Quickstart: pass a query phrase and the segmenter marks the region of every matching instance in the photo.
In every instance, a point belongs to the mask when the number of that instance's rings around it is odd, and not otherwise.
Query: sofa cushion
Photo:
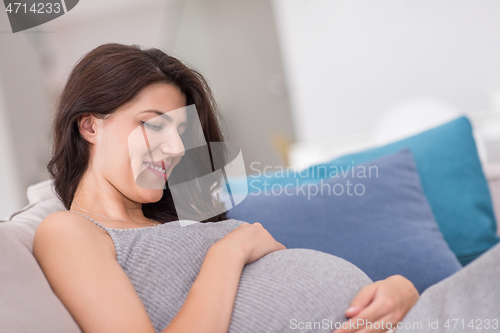
[[[430,204],[436,220],[445,239],[461,263],[465,265],[499,242],[499,238],[496,234],[496,223],[489,190],[479,159],[470,122],[467,117],[460,117],[448,123],[388,145],[340,157],[326,163],[320,164],[298,172],[283,173],[279,171],[274,174],[251,175],[244,182],[244,189],[247,181],[249,191],[255,193],[263,190],[264,186],[295,184],[317,183],[320,179],[330,177],[326,171],[331,166],[352,166],[388,154],[394,153],[405,147],[409,148],[414,156],[424,192]],[[237,180],[232,179],[231,192],[238,194]]]
[[[418,173],[411,152],[407,149],[395,154],[388,155],[351,169],[344,175],[328,179],[317,184],[302,185],[297,187],[269,187],[267,192],[250,193],[239,205],[228,211],[228,217],[249,222],[260,222],[274,238],[288,248],[307,248],[321,251],[338,256],[351,262],[361,269],[373,280],[380,280],[395,274],[401,274],[413,282],[419,292],[460,270],[461,266],[457,259],[446,243],[434,219],[430,206],[422,190]],[[364,168],[366,178],[362,173]]]
[[[0,310],[0,326],[2,332],[32,333],[76,333],[81,331],[70,314],[54,293],[30,250],[7,230],[0,229]]]
[[[28,205],[21,209],[10,214],[7,220],[0,221],[0,231],[3,230],[13,236],[22,244],[32,252],[33,239],[36,229],[41,221],[47,216],[53,212],[62,210],[66,210],[63,204],[56,196],[51,180],[47,180],[33,185],[28,188],[27,193],[29,201]]]

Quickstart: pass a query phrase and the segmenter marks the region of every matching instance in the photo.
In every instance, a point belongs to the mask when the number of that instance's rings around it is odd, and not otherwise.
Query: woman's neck
[[[91,172],[87,172],[82,178],[75,193],[71,207],[71,210],[79,210],[79,208],[95,214],[105,216],[113,220],[131,220],[137,222],[151,222],[144,215],[142,209],[142,203],[138,203],[130,200],[108,181],[104,178],[96,175]]]

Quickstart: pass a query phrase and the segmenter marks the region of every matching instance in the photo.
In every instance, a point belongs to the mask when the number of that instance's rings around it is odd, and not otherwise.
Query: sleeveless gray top
[[[344,312],[360,289],[372,281],[360,270],[343,259],[321,252],[308,249],[287,249],[270,253],[258,260],[245,266],[242,272],[229,328],[230,333],[283,332],[332,332],[335,328],[335,323],[341,323],[346,320]],[[181,307],[200,269],[207,251],[212,245],[243,222],[234,219],[217,222],[203,223],[185,220],[170,222],[156,226],[130,229],[116,229],[106,227],[88,217],[111,236],[116,250],[117,260],[131,281],[151,320],[157,333],[165,329]]]

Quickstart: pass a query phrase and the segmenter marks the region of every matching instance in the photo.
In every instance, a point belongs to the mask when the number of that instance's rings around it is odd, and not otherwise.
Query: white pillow
[[[55,193],[52,180],[46,180],[28,187],[27,194],[29,204],[23,208],[10,214],[7,220],[0,220],[0,229],[10,234],[18,240],[32,252],[33,242],[35,232],[39,224],[45,217],[54,212],[66,209]]]

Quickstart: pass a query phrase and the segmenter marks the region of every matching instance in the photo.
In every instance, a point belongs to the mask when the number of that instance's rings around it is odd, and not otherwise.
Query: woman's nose
[[[172,134],[165,137],[163,141],[160,145],[160,149],[162,153],[172,155],[175,157],[179,156],[183,156],[185,153],[185,148],[181,138],[179,134],[177,133],[172,133]]]

